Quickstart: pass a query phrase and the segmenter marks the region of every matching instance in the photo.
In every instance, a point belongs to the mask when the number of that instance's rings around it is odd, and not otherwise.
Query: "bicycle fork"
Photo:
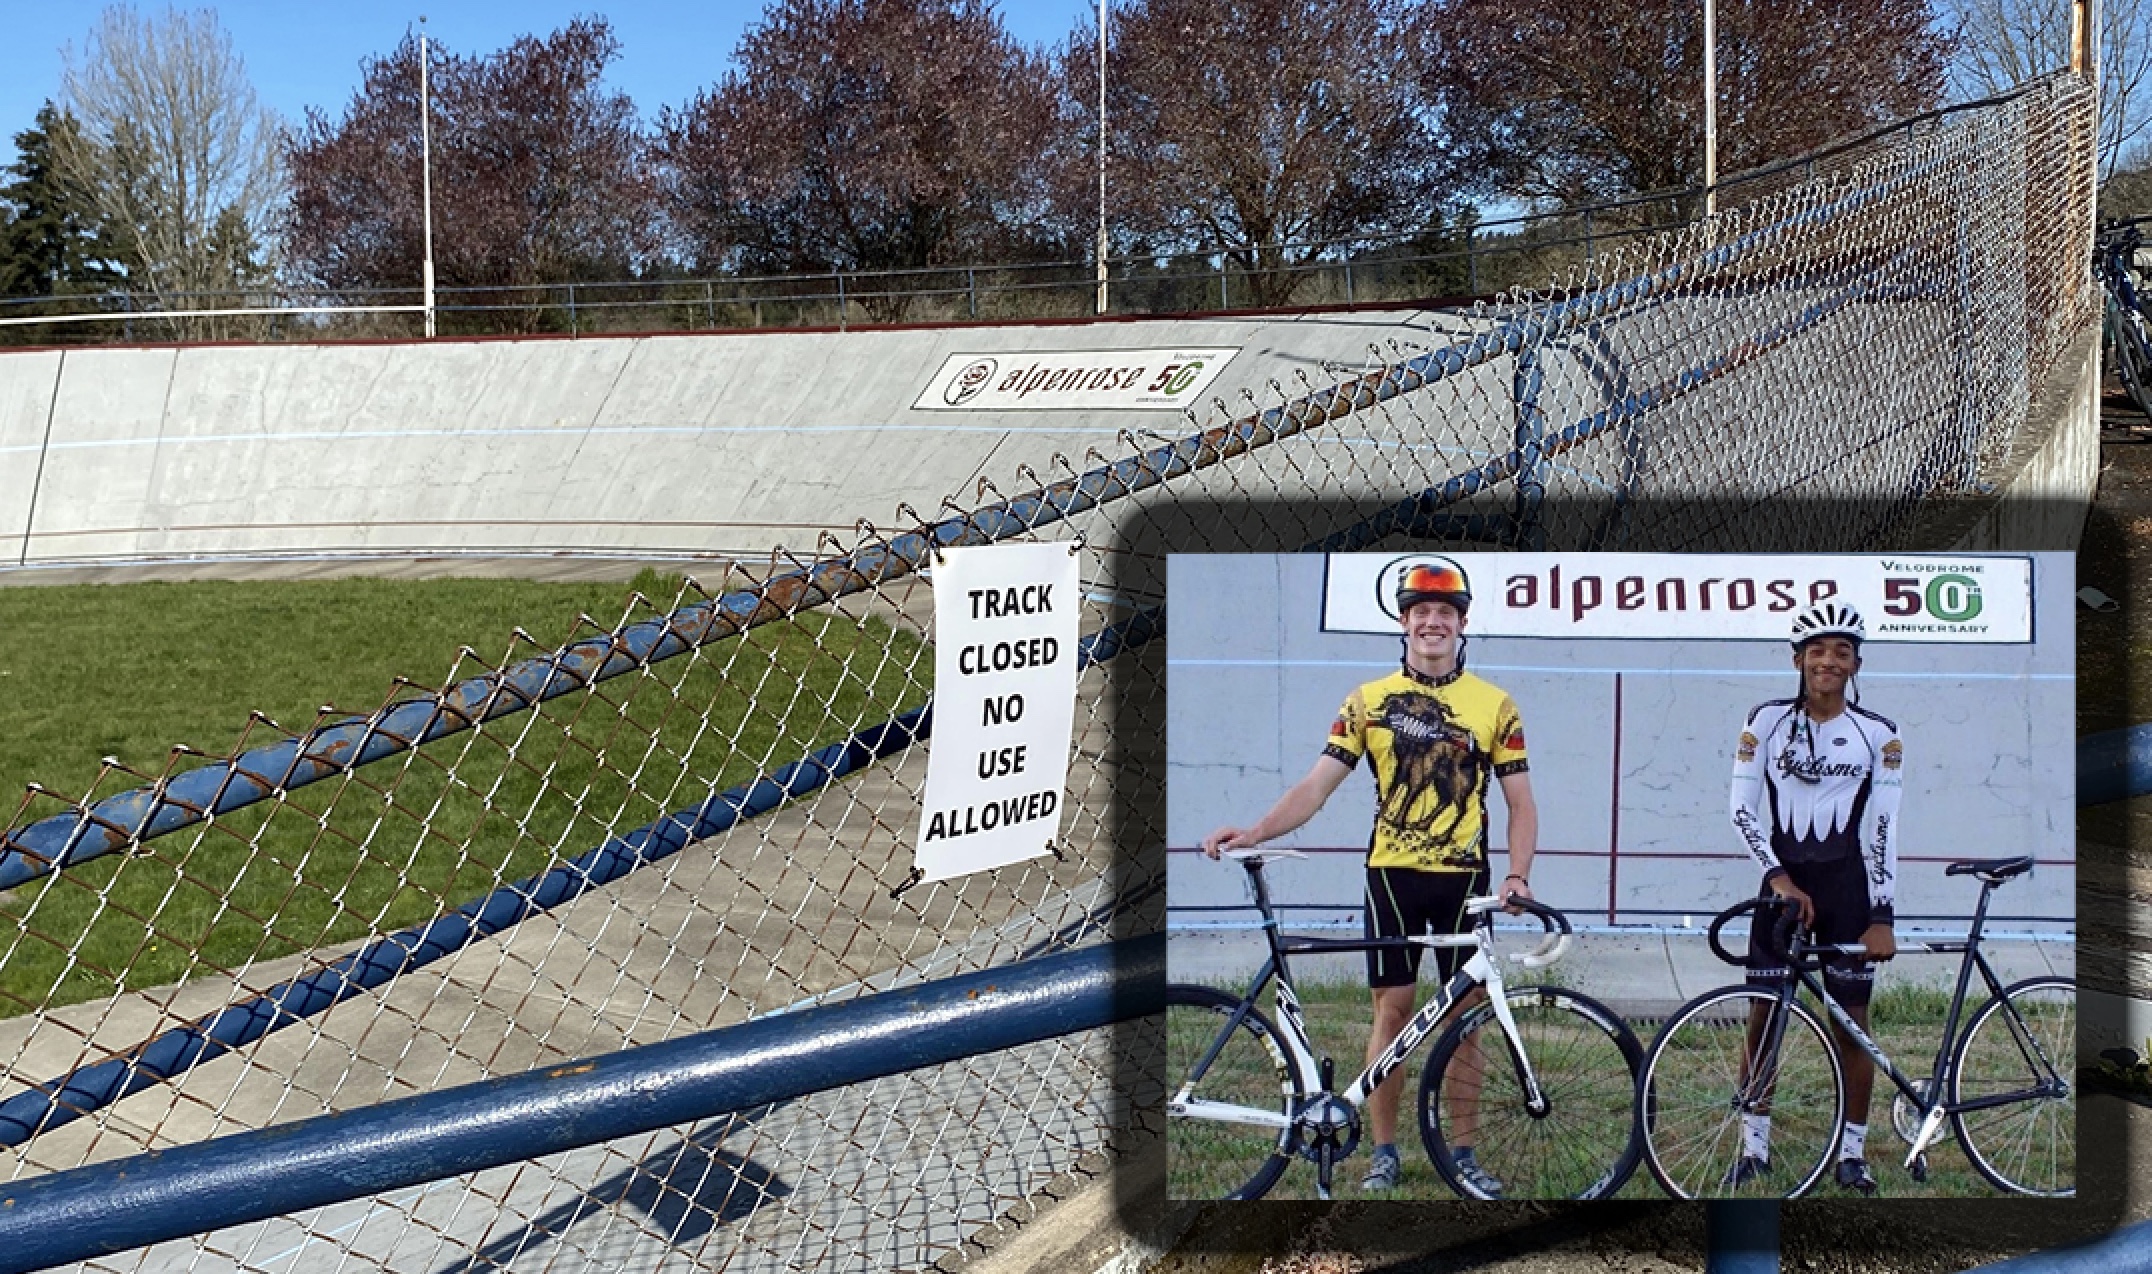
[[[1489,963],[1489,974],[1485,986],[1496,1018],[1502,1028],[1510,1058],[1525,1097],[1525,1110],[1534,1119],[1545,1118],[1552,1106],[1538,1081],[1530,1059],[1525,1050],[1498,971]]]

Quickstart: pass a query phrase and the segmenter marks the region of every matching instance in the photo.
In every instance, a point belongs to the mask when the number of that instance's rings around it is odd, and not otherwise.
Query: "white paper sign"
[[[936,667],[928,777],[915,862],[927,882],[985,870],[1046,853],[1059,831],[1073,723],[1078,669],[1079,559],[1065,544],[949,548],[934,568]]]
[[[1447,556],[1466,571],[1473,588],[1472,632],[1490,636],[1651,639],[1786,640],[1789,621],[1800,610],[1825,598],[1849,604],[1862,613],[1870,640],[1979,644],[2032,642],[2035,561],[2030,555],[1940,554],[1840,555],[1573,553],[1462,553]],[[1323,629],[1397,635],[1396,583],[1405,568],[1428,554],[1343,554],[1326,559]]]

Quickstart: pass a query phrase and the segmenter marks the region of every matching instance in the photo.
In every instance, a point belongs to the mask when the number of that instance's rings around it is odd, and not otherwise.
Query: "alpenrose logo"
[[[949,406],[959,406],[985,389],[998,369],[998,361],[992,358],[979,358],[963,367],[943,391],[943,399]]]
[[[913,405],[918,410],[1179,409],[1197,401],[1238,349],[1200,349],[1031,352],[949,355]]]
[[[1471,623],[1474,634],[1580,638],[1662,638],[1784,641],[1792,613],[1826,599],[1848,603],[1863,612],[1871,639],[2013,644],[2032,640],[2032,556],[1629,554],[1444,554],[1466,571],[1473,587]],[[1395,634],[1394,593],[1403,572],[1429,555],[1335,555],[1326,561],[1323,626],[1326,630]]]

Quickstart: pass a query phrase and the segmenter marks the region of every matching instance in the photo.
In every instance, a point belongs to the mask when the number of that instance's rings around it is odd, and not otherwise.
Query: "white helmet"
[[[1842,636],[1848,638],[1857,646],[1866,640],[1865,624],[1859,612],[1849,605],[1825,600],[1797,614],[1791,624],[1790,638],[1793,649],[1798,650],[1811,640],[1826,636]]]

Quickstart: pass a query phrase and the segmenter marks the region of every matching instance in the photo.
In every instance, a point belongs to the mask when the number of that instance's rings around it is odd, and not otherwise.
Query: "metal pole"
[[[1717,120],[1716,115],[1715,0],[1704,0],[1703,69],[1704,91],[1704,163],[1705,213],[1707,217],[1715,214]]]
[[[2073,73],[2097,80],[2099,71],[2096,36],[2096,0],[2073,0],[2071,18],[2071,69]]]
[[[1106,155],[1107,133],[1106,72],[1106,0],[1098,0],[1098,107],[1099,129],[1098,156],[1098,222],[1096,252],[1096,314],[1106,314],[1108,307],[1108,271],[1107,262],[1108,244],[1106,218]]]
[[[420,86],[422,142],[422,210],[424,335],[428,340],[436,336],[435,271],[432,242],[430,160],[430,104],[428,74],[429,44],[425,29],[426,16],[420,15]]]
[[[1779,1274],[1780,1208],[1778,1200],[1719,1200],[1706,1203],[1707,1253],[1706,1274]]]

